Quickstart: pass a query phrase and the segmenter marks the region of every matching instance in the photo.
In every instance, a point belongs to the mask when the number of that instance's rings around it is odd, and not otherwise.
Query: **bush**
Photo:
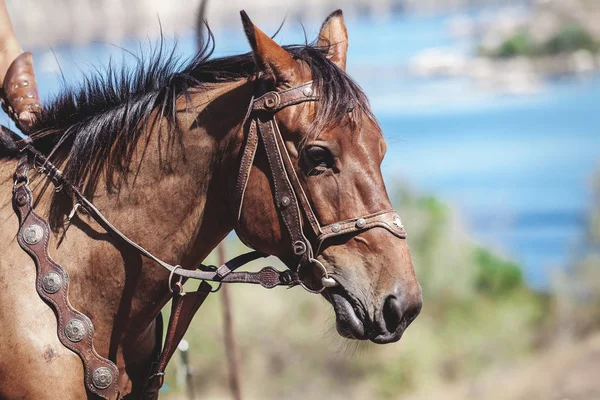
[[[536,42],[527,31],[522,30],[515,33],[506,39],[496,50],[488,51],[481,48],[478,50],[479,54],[502,58],[510,58],[522,56],[532,57],[548,55],[554,55],[574,52],[580,50],[586,50],[592,52],[596,52],[600,49],[600,45],[588,30],[580,24],[571,23],[565,25],[554,35],[547,41],[542,43]]]
[[[591,52],[596,52],[598,49],[598,44],[587,30],[583,26],[576,24],[569,24],[565,26],[543,46],[543,53],[555,55],[556,54],[573,52],[579,50],[587,50]]]
[[[507,39],[502,43],[497,51],[496,56],[503,58],[510,58],[520,56],[529,56],[535,54],[535,50],[536,46],[528,32],[520,31]]]
[[[484,248],[479,247],[474,250],[473,259],[475,267],[478,271],[476,282],[476,286],[479,292],[491,297],[496,297],[509,295],[514,291],[524,287],[524,282],[522,270],[518,265],[513,262],[507,261],[501,258]]]

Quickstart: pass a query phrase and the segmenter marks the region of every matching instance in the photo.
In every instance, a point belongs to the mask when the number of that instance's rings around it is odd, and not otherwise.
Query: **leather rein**
[[[254,251],[237,256],[219,267],[202,265],[196,270],[188,270],[165,262],[128,237],[116,227],[43,155],[33,147],[31,139],[27,138],[14,175],[13,206],[20,220],[18,243],[34,260],[38,271],[37,290],[41,297],[52,305],[57,313],[59,338],[64,345],[77,353],[84,363],[86,388],[106,400],[118,399],[118,369],[113,362],[98,355],[93,347],[93,325],[88,317],[74,309],[68,302],[68,272],[49,257],[47,250],[51,230],[48,223],[33,210],[33,194],[29,186],[29,172],[31,167],[47,176],[57,188],[71,194],[77,202],[67,219],[69,223],[80,207],[110,234],[116,236],[170,272],[168,287],[173,294],[172,309],[164,347],[156,349],[160,355],[152,367],[146,384],[144,398],[155,399],[164,379],[164,370],[197,310],[210,292],[217,291],[222,283],[253,283],[268,288],[279,286],[300,286],[313,293],[321,293],[325,288],[339,285],[316,257],[324,241],[331,237],[364,231],[376,227],[382,227],[398,238],[407,238],[400,218],[394,210],[386,210],[322,226],[318,220],[300,182],[275,118],[276,113],[286,107],[319,100],[312,87],[312,81],[282,91],[270,91],[252,100],[247,117],[252,117],[246,138],[234,195],[237,214],[236,230],[243,243],[249,244],[240,233],[239,225],[243,207],[246,187],[259,143],[263,145],[273,181],[275,205],[291,240],[291,246],[297,260],[297,269],[280,271],[272,267],[265,267],[257,272],[235,272],[239,267],[267,255]],[[301,278],[301,269],[316,265],[321,271],[321,288],[316,290],[307,286]],[[197,291],[185,293],[182,282],[188,278],[202,281]],[[302,222],[307,220],[314,243],[306,237]],[[218,282],[220,286],[214,290],[205,281]],[[162,338],[162,323],[159,323],[157,337]]]

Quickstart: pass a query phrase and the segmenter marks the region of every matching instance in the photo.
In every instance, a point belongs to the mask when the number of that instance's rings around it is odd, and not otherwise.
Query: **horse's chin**
[[[358,315],[357,311],[349,299],[344,295],[342,290],[330,289],[328,297],[334,309],[336,316],[336,329],[341,336],[351,339],[365,340],[369,338],[366,335],[365,325]]]
[[[378,344],[383,344],[397,342],[402,336],[402,331],[390,333],[381,331],[372,321],[365,312],[365,307],[362,305],[342,288],[337,287],[328,289],[325,297],[329,300],[333,307],[336,315],[336,327],[337,331],[341,336],[349,339],[362,340],[368,340]]]

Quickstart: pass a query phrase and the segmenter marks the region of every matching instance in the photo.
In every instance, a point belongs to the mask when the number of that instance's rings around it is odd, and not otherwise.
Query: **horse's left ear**
[[[291,87],[295,78],[296,62],[288,52],[252,23],[246,12],[242,10],[240,13],[246,35],[252,48],[254,59],[258,69],[263,74],[263,78],[272,81],[273,84],[279,87]]]
[[[327,57],[342,70],[346,71],[346,62],[348,46],[348,33],[343,18],[343,14],[341,10],[337,10],[330,14],[324,22],[319,33],[318,44],[321,47],[329,48]]]

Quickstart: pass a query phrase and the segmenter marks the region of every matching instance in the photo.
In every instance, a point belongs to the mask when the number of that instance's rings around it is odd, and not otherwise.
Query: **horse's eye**
[[[305,153],[307,160],[312,168],[322,169],[326,169],[333,168],[334,164],[334,159],[332,154],[329,149],[321,146],[313,145],[305,148]]]

